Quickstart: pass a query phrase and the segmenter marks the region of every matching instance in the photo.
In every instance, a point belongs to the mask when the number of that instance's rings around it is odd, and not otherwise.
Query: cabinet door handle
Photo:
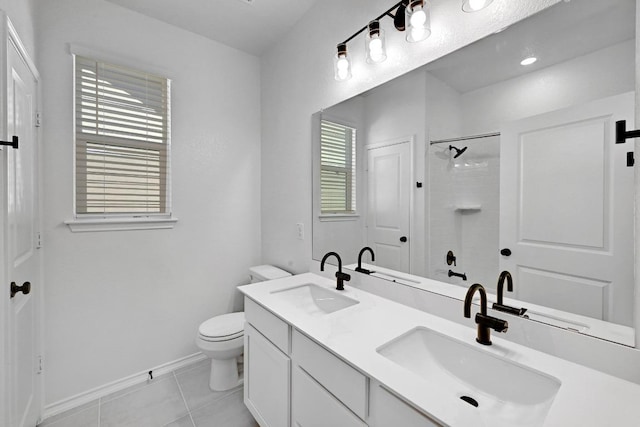
[[[405,236],[400,237],[399,241],[403,243],[407,242],[407,237]]]
[[[500,253],[501,255],[509,257],[512,253],[511,250],[509,248],[505,248],[500,251]]]
[[[17,293],[21,292],[25,295],[29,294],[31,290],[31,286],[30,282],[26,281],[28,282],[24,282],[22,286],[18,286],[15,282],[11,282],[10,289],[10,298],[14,298]]]

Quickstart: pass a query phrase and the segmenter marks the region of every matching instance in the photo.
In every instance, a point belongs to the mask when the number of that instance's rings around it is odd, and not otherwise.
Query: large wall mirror
[[[633,151],[633,140],[615,145],[615,120],[626,120],[628,129],[634,126],[635,87],[635,0],[585,0],[562,2],[501,31],[376,88],[317,113],[314,122],[313,258],[319,261],[326,252],[337,251],[345,264],[355,263],[360,249],[367,245],[375,251],[374,265],[463,287],[479,282],[494,293],[500,272],[508,270],[514,278],[514,292],[504,295],[519,301],[522,306],[547,307],[548,323],[633,346],[634,255],[633,229],[634,171],[627,164],[627,152]],[[533,57],[538,60],[526,66],[522,60]]]

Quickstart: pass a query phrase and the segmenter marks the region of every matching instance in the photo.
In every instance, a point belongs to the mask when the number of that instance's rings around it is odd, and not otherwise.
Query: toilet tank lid
[[[261,265],[249,268],[249,271],[252,277],[263,280],[272,280],[286,277],[291,276],[291,273],[271,265]]]

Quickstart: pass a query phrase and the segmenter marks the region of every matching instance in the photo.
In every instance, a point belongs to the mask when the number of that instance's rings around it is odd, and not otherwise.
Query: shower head
[[[465,152],[467,148],[466,146],[461,149],[457,148],[457,147],[450,145],[449,148],[449,150],[455,150],[456,154],[453,157],[454,159],[459,157],[460,156]]]

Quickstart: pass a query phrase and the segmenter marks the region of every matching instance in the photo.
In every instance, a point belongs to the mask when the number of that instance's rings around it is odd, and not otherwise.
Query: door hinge
[[[41,127],[42,119],[42,115],[39,111],[35,113],[35,126],[37,127]]]
[[[36,374],[41,374],[43,371],[43,358],[42,356],[38,356],[38,361]]]
[[[633,167],[635,163],[634,154],[634,152],[627,152],[627,167]]]
[[[38,249],[42,248],[42,237],[41,232],[37,232],[36,235],[36,249]]]

